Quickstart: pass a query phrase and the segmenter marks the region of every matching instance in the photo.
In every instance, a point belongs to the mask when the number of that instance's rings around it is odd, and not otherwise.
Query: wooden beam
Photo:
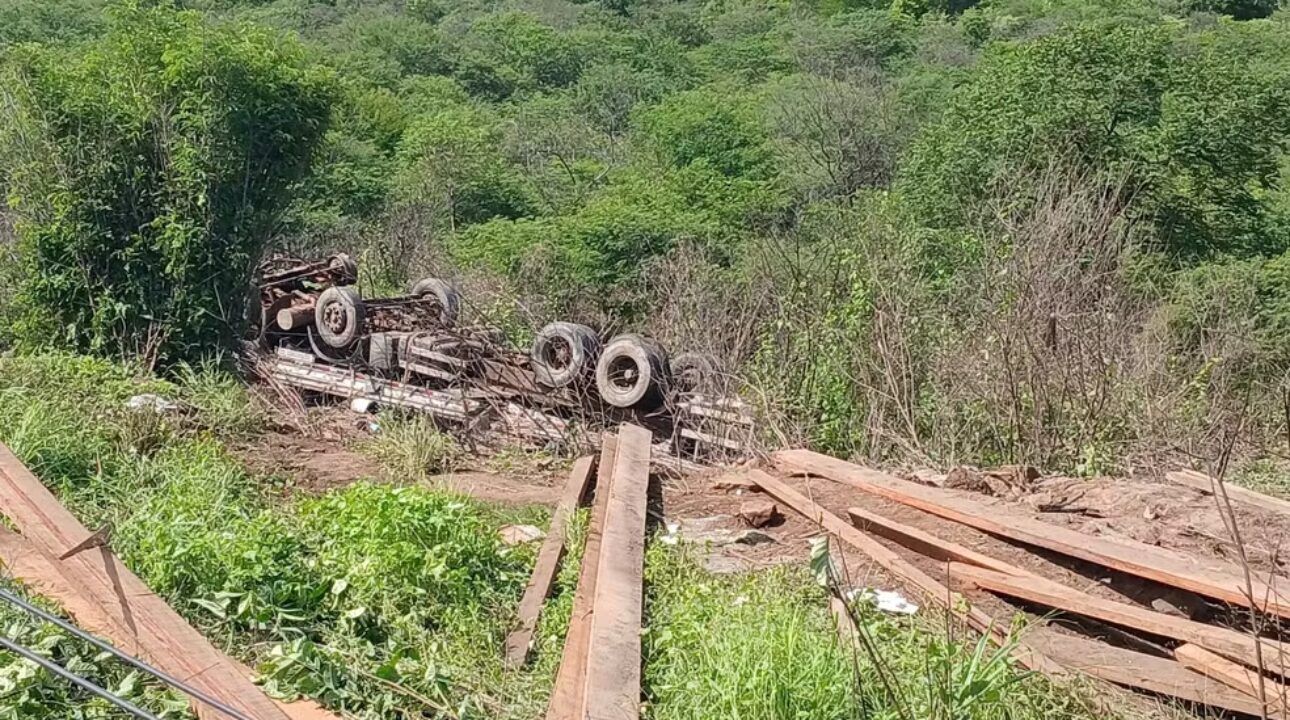
[[[583,711],[588,645],[595,590],[606,510],[613,479],[617,442],[613,434],[605,433],[602,440],[593,510],[586,536],[580,574],[575,592],[571,617],[557,674],[549,702],[546,716],[547,720],[583,720]]]
[[[1258,702],[1242,693],[1188,670],[1176,661],[1125,649],[1078,636],[1061,634],[1041,628],[1026,633],[1025,641],[1055,661],[1088,676],[1123,686],[1181,699],[1190,702],[1258,717],[1263,709]]]
[[[643,577],[646,516],[652,434],[642,427],[624,423],[618,431],[612,483],[609,490],[599,557],[588,648],[584,712],[586,720],[636,720],[640,715],[641,687],[641,634],[643,607]]]
[[[1267,716],[1272,717],[1285,717],[1287,709],[1287,695],[1285,686],[1267,678],[1261,678],[1255,671],[1232,662],[1201,647],[1193,644],[1183,644],[1174,650],[1175,659],[1185,667],[1209,678],[1233,688],[1267,708]]]
[[[1261,508],[1276,513],[1290,515],[1290,502],[1224,481],[1223,488],[1228,498],[1234,501]],[[1213,478],[1203,473],[1189,470],[1166,472],[1166,478],[1173,483],[1192,488],[1212,496],[1217,490]]]
[[[998,626],[989,615],[977,608],[970,606],[960,594],[952,593],[948,587],[905,560],[894,552],[796,491],[779,479],[759,470],[751,470],[749,476],[764,492],[788,506],[866,555],[927,600],[944,607],[966,624],[1002,645],[1008,640],[1006,626]],[[1064,672],[1061,667],[1023,643],[1016,646],[1013,654],[1022,664],[1031,669],[1056,674]]]
[[[986,505],[944,490],[917,485],[879,472],[805,450],[792,450],[775,453],[775,465],[788,472],[814,474],[998,536],[1050,550],[1115,570],[1241,606],[1253,608],[1290,619],[1290,602],[1276,589],[1277,585],[1290,586],[1290,579],[1277,577],[1273,584],[1258,578],[1253,580],[1253,598],[1246,593],[1244,577],[1238,569],[1225,565],[1203,564],[1195,559],[1142,543],[1115,540],[1086,534],[1044,522],[999,505]]]
[[[84,587],[65,574],[59,559],[48,556],[20,535],[0,526],[0,561],[11,577],[25,586],[29,592],[56,602],[63,612],[79,627],[108,641],[119,650],[140,659],[151,660],[151,656],[139,647],[133,634],[115,617],[103,607],[86,596]],[[308,698],[290,701],[272,700],[291,720],[341,720],[336,716]],[[248,680],[254,680],[254,671],[242,664],[235,661],[237,667]]]
[[[534,569],[517,610],[517,626],[508,636],[505,643],[505,658],[507,665],[513,668],[522,666],[527,658],[532,638],[541,609],[553,585],[564,552],[569,520],[582,502],[595,475],[595,456],[586,456],[575,461],[561,498],[554,511],[547,535],[535,561]]]
[[[1280,673],[1290,667],[1290,648],[1278,641],[1260,638],[1262,657],[1256,652],[1256,638],[1251,635],[1157,612],[1134,605],[1089,595],[1037,576],[1018,577],[960,563],[950,563],[951,577],[992,592],[1154,635],[1198,645],[1256,668],[1261,661],[1265,669]]]
[[[68,583],[89,601],[100,606],[117,625],[117,632],[123,634],[122,649],[135,648],[151,663],[256,720],[287,720],[288,716],[248,679],[235,661],[221,653],[140,580],[104,546],[57,562]],[[5,446],[0,445],[0,512],[7,516],[26,542],[49,558],[56,558],[91,534]],[[224,714],[200,704],[196,709],[202,720],[224,718]]]
[[[847,509],[853,524],[859,529],[895,542],[920,554],[944,562],[958,562],[989,569],[1009,575],[1033,576],[1030,572],[1022,568],[986,555],[956,543],[939,538],[918,528],[900,523],[859,508]]]

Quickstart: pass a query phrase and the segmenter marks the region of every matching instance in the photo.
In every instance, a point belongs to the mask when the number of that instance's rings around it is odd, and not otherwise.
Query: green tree
[[[957,91],[943,117],[923,132],[909,156],[900,185],[927,222],[944,227],[973,222],[995,186],[1061,163],[1120,187],[1135,217],[1149,222],[1160,248],[1181,259],[1227,252],[1278,252],[1285,245],[1270,217],[1269,191],[1277,184],[1277,158],[1285,150],[1290,129],[1290,89],[1284,70],[1249,73],[1250,53],[1244,37],[1219,35],[1180,40],[1174,31],[1163,27],[1120,27],[1084,26],[1025,44],[997,46],[982,62],[972,81]]]
[[[275,230],[294,183],[306,172],[313,151],[325,131],[334,86],[328,74],[304,61],[301,47],[264,31],[240,26],[210,26],[194,13],[130,3],[116,10],[110,34],[85,48],[61,50],[27,46],[13,51],[4,69],[0,149],[9,168],[9,203],[17,215],[22,273],[14,331],[20,340],[32,344],[62,341],[80,349],[116,353],[148,349],[165,361],[203,354],[237,335],[250,265]]]

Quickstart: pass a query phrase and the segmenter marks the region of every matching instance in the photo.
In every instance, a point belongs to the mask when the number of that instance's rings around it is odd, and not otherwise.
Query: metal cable
[[[99,639],[61,618],[47,612],[8,591],[0,589],[0,598],[36,617],[52,624],[101,650],[110,654],[125,663],[154,677],[163,683],[192,697],[238,720],[252,720],[248,716],[206,693],[191,686],[142,660],[138,659]]]
[[[72,673],[61,666],[25,647],[17,644],[5,637],[0,636],[0,647],[35,663],[50,672],[80,687],[90,693],[105,700],[120,709],[142,720],[160,720],[156,716],[84,678]]]

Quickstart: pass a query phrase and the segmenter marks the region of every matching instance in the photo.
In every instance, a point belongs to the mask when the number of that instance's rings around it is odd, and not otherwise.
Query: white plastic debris
[[[539,528],[531,525],[508,525],[500,528],[499,533],[503,544],[510,546],[523,544],[543,539],[546,533]]]
[[[352,399],[350,403],[351,410],[356,413],[365,414],[372,412],[375,408],[375,402],[368,398],[357,397]]]
[[[885,590],[870,588],[859,591],[859,597],[871,601],[879,610],[890,614],[913,615],[919,611],[919,606],[911,602],[896,590]]]
[[[664,522],[665,534],[659,537],[659,541],[667,545],[677,545],[680,539],[679,533],[681,527],[679,523],[669,522]]]
[[[145,411],[150,410],[158,414],[164,414],[176,411],[180,408],[177,403],[155,394],[148,393],[132,396],[126,401],[125,407],[132,411]]]

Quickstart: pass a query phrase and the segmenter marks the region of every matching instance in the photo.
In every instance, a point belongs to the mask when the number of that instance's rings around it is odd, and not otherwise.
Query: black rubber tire
[[[426,295],[433,295],[440,305],[440,322],[447,326],[452,326],[458,319],[460,308],[460,295],[452,285],[439,278],[428,277],[418,280],[410,286],[409,294],[415,297],[420,297]]]
[[[351,285],[357,282],[358,278],[358,269],[356,261],[351,257],[344,253],[339,253],[329,258],[329,267],[336,275],[336,285]]]
[[[710,392],[718,374],[718,364],[715,358],[708,354],[692,352],[683,352],[670,359],[670,371],[674,389],[683,394],[690,394]]]
[[[315,326],[323,343],[330,347],[340,349],[351,347],[362,335],[365,322],[365,305],[359,293],[350,286],[334,286],[324,290],[319,296],[315,306]]]
[[[532,367],[538,383],[548,388],[560,388],[591,377],[601,350],[600,339],[592,329],[580,324],[565,322],[553,322],[543,327],[536,335],[531,352]]]
[[[661,347],[653,340],[637,334],[625,334],[614,337],[604,348],[596,367],[596,385],[602,399],[608,404],[616,407],[652,410],[661,405],[669,385],[667,356]]]

